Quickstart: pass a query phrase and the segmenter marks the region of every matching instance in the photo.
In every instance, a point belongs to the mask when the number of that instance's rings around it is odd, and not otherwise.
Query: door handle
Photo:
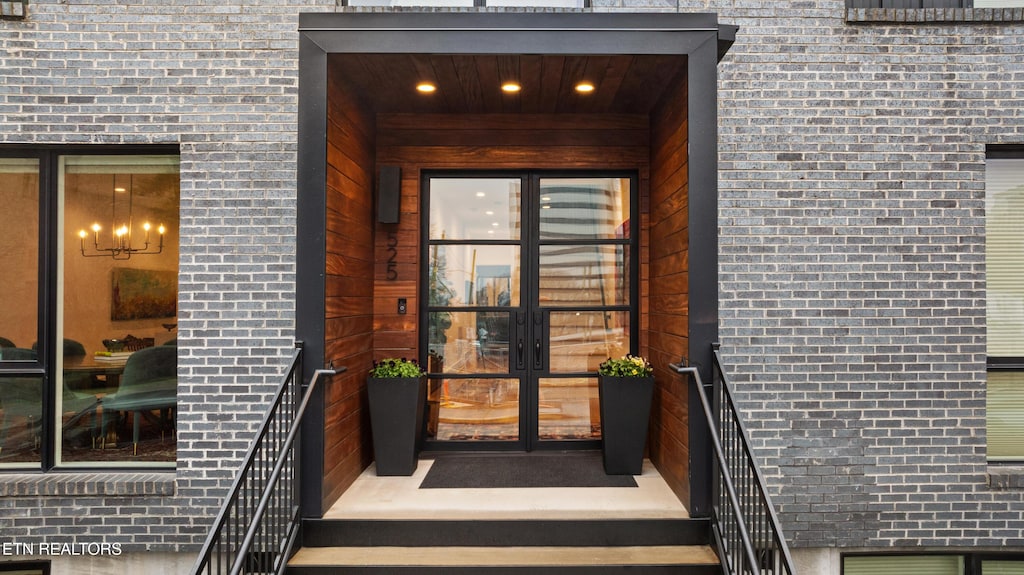
[[[519,311],[515,314],[516,330],[517,337],[516,350],[517,354],[516,359],[516,369],[522,370],[526,370],[525,347],[526,323],[526,312]]]
[[[536,309],[533,314],[533,318],[534,330],[533,334],[535,338],[534,351],[534,369],[539,370],[543,368],[542,345],[542,337],[545,332],[544,327],[544,316],[542,312]]]

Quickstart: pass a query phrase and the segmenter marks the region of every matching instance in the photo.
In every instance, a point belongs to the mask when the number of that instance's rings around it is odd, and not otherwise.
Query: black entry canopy
[[[716,59],[721,59],[735,40],[736,26],[717,23],[717,13],[642,13],[514,12],[402,12],[300,13],[299,31],[327,53],[380,53],[569,54],[689,54],[711,38],[716,42]]]

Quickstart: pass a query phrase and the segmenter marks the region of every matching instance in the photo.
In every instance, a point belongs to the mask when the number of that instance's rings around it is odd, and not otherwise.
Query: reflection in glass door
[[[428,176],[425,180],[424,300],[422,342],[430,379],[427,434],[436,443],[480,449],[483,441],[491,448],[594,447],[600,438],[596,369],[601,360],[631,352],[635,327],[631,277],[635,277],[635,242],[630,230],[634,185],[629,177],[546,177],[535,173],[510,176]]]

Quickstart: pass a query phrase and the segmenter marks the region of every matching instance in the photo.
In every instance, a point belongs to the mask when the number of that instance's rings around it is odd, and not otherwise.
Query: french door
[[[616,173],[460,173],[441,172],[425,174],[422,184],[424,203],[420,332],[429,378],[427,431],[429,449],[544,449],[593,448],[599,446],[600,430],[596,372],[600,361],[636,351],[636,310],[637,244],[630,216],[637,213],[634,175]]]

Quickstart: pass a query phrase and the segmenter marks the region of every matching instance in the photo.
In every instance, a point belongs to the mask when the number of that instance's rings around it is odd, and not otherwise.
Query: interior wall
[[[420,207],[419,189],[422,169],[601,169],[638,171],[641,202],[641,239],[645,238],[650,134],[646,115],[576,114],[435,114],[382,114],[377,117],[377,162],[381,165],[395,165],[401,167],[401,217],[398,225],[378,225],[375,283],[374,357],[402,356],[418,358],[417,288],[419,275]],[[647,318],[641,317],[641,352],[646,349]],[[406,315],[397,314],[398,297],[407,298],[409,306]],[[641,300],[645,299],[646,282],[641,281]]]
[[[14,343],[16,347],[29,348],[38,338],[38,313],[39,205],[39,181],[37,172],[27,170],[21,171],[0,172],[0,187],[4,195],[4,207],[0,212],[0,229],[4,230],[8,246],[0,255],[4,273],[0,274],[0,327],[0,336]]]
[[[135,255],[130,259],[115,260],[109,257],[82,257],[77,231],[98,222],[103,228],[98,240],[102,249],[115,245],[111,233],[111,174],[76,174],[69,181],[61,214],[65,227],[56,233],[64,251],[62,265],[63,283],[60,288],[64,309],[62,337],[81,342],[88,354],[104,350],[103,340],[123,337],[153,338],[157,346],[176,337],[176,331],[163,326],[177,324],[176,316],[123,320],[112,320],[112,296],[114,269],[128,269],[175,273],[178,269],[179,241],[179,175],[175,174],[139,174],[134,177],[139,190],[133,199],[135,224],[133,246],[141,248],[141,222],[145,221],[166,226],[163,251],[158,254]],[[38,342],[38,294],[39,201],[38,176],[34,173],[0,173],[0,187],[6,195],[4,210],[0,211],[0,229],[11,230],[13,249],[7,250],[2,259],[5,270],[20,270],[0,277],[0,336],[10,340],[18,347],[30,348]],[[87,253],[94,253],[90,234],[85,241]],[[153,231],[151,250],[156,250],[157,236]],[[128,200],[121,198],[118,204],[122,209]]]
[[[82,343],[88,353],[104,350],[103,339],[122,339],[129,335],[140,338],[153,338],[156,346],[176,338],[177,332],[162,325],[178,324],[176,316],[123,320],[113,320],[113,283],[116,268],[177,274],[179,258],[179,220],[180,188],[178,173],[170,174],[137,174],[133,178],[136,191],[132,199],[134,225],[132,246],[142,247],[141,221],[166,226],[163,251],[158,254],[136,255],[127,260],[114,260],[108,257],[86,258],[81,255],[78,229],[88,229],[94,221],[104,226],[98,237],[101,248],[115,245],[111,233],[111,176],[106,174],[77,174],[65,178],[66,186],[63,210],[64,227],[61,233],[63,244],[63,283],[60,287],[64,308],[63,337]],[[149,250],[155,250],[159,239],[153,231]],[[85,240],[87,253],[91,253],[91,236]],[[125,198],[119,197],[118,202],[124,214]]]
[[[689,297],[688,153],[687,94],[685,79],[680,79],[651,116],[650,266],[649,329],[649,358],[655,369],[656,384],[649,447],[651,460],[680,499],[688,503],[690,499],[690,471],[688,393],[686,380],[668,369],[667,365],[688,356]]]
[[[327,509],[373,460],[365,381],[367,373],[372,364],[374,329],[374,317],[372,312],[374,265],[374,213],[373,209],[375,133],[372,114],[368,106],[353,93],[336,84],[332,75],[328,85],[330,95],[327,116],[327,210],[325,292],[325,360],[348,367],[347,372],[329,379],[324,391],[324,455],[322,508]]]

